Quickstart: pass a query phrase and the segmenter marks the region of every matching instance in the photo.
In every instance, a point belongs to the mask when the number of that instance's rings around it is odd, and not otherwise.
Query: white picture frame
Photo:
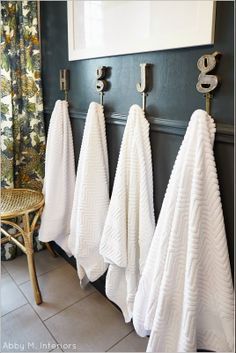
[[[67,5],[68,27],[68,51],[69,61],[136,53],[214,44],[215,20],[216,5],[214,1],[134,1],[130,0],[100,1],[78,1],[68,0]]]

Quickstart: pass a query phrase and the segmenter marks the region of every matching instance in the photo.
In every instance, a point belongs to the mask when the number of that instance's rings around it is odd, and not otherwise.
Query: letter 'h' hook
[[[68,101],[68,92],[70,84],[70,73],[68,69],[60,69],[60,90],[63,91],[64,91],[65,96],[65,100]]]

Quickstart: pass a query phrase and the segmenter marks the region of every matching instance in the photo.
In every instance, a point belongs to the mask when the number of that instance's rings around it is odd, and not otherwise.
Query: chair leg
[[[34,260],[34,254],[32,253],[28,253],[27,251],[27,257],[29,273],[32,286],[34,294],[35,301],[37,305],[41,304],[42,303],[42,299],[40,291],[36,274]]]
[[[32,233],[30,230],[29,218],[28,214],[23,215],[24,233],[24,240],[25,246],[29,272],[31,283],[33,289],[35,301],[37,305],[41,304],[42,303],[42,299],[40,291],[36,274],[34,259],[33,244],[32,237]]]
[[[48,242],[45,242],[45,244],[47,248],[47,249],[53,257],[58,257],[58,255],[52,248]]]

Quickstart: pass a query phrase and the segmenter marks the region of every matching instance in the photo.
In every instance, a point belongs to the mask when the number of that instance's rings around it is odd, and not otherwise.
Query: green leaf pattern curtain
[[[1,176],[1,186],[4,188],[15,187],[36,189],[41,191],[44,172],[45,138],[41,78],[40,48],[38,22],[37,1],[1,1]],[[6,260],[11,259],[17,255],[17,251],[16,246],[8,243],[2,246],[2,260]],[[35,242],[36,248],[40,249],[42,246],[35,236]]]

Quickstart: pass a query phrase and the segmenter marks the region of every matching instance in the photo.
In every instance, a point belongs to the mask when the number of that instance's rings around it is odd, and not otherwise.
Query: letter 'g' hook
[[[213,94],[211,93],[217,86],[219,82],[218,76],[207,74],[214,69],[217,63],[217,58],[222,54],[218,52],[214,52],[213,54],[206,54],[202,56],[198,59],[197,66],[201,73],[200,74],[198,78],[198,81],[196,85],[196,90],[197,88],[198,92],[203,93],[206,100],[206,110],[209,115],[211,115],[211,99],[213,98]]]

